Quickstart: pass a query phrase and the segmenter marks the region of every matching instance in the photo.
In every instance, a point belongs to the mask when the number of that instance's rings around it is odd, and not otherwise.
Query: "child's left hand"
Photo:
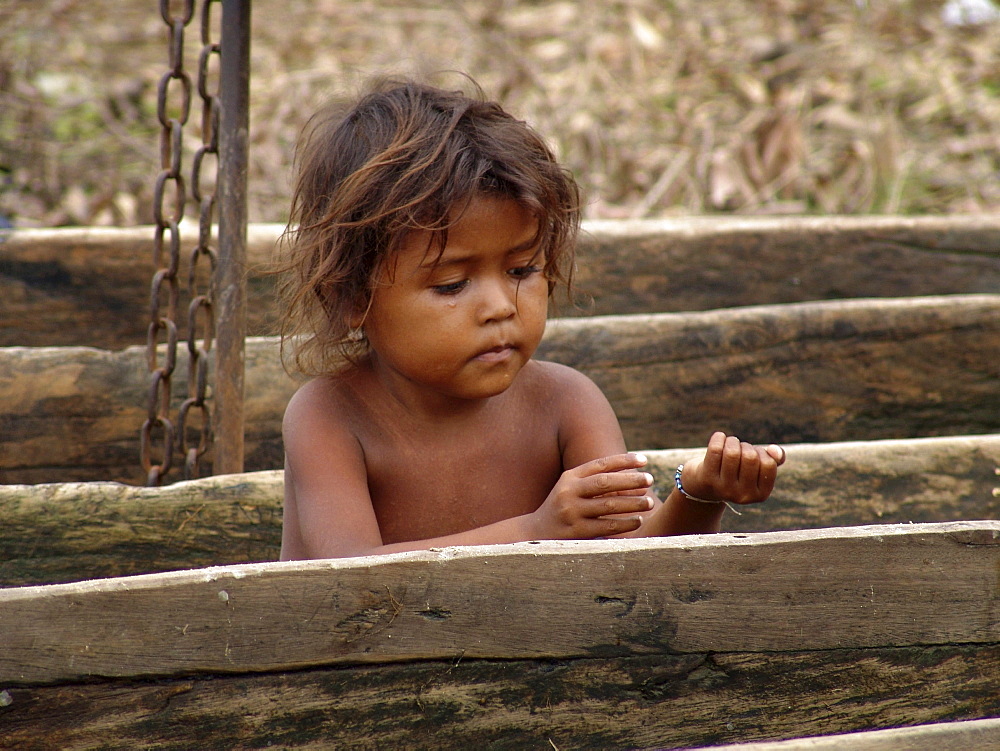
[[[745,504],[758,503],[767,499],[773,489],[779,466],[784,463],[786,456],[784,449],[774,444],[764,447],[758,447],[721,432],[716,432],[711,437],[704,457],[693,459],[684,463],[681,481],[686,494],[702,500]]]

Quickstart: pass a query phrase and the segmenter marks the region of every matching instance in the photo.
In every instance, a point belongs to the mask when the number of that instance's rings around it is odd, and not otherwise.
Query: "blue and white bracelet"
[[[736,515],[743,515],[734,506],[727,501],[723,500],[709,500],[696,497],[689,494],[683,487],[681,478],[684,465],[680,464],[677,468],[674,475],[675,485],[678,491],[686,498],[692,501],[708,504],[723,504]]]

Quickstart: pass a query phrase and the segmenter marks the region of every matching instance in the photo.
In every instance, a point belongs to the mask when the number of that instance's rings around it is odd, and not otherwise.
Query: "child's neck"
[[[491,397],[479,398],[464,398],[447,395],[405,380],[389,372],[379,363],[377,358],[371,357],[365,365],[370,374],[373,388],[384,394],[383,403],[390,409],[416,422],[431,426],[456,425],[482,416],[484,412],[495,406],[503,394]]]

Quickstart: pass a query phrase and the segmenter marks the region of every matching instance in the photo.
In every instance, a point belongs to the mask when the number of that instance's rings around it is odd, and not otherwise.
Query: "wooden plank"
[[[727,514],[724,520],[726,531],[786,530],[885,523],[936,522],[1000,518],[1000,475],[1000,435],[820,444],[788,444],[788,458],[771,498],[763,505],[743,507],[741,516]],[[675,465],[695,452],[648,452],[659,485],[667,490]]]
[[[19,685],[100,677],[137,677],[196,672],[254,672],[337,664],[428,659],[542,659],[720,651],[776,651],[1000,643],[1000,522],[962,522],[925,525],[885,525],[789,532],[701,535],[659,539],[550,542],[435,550],[343,560],[253,564],[76,583],[0,590],[0,611],[5,647],[0,654],[0,685]]]
[[[158,488],[135,487],[114,483],[79,483],[0,486],[0,586],[53,583],[194,568],[231,563],[277,560],[280,551],[283,472],[275,471],[238,475],[215,476]]]
[[[645,449],[703,445],[712,430],[725,429],[753,442],[818,442],[1000,433],[1000,295],[808,303],[695,313],[552,320],[538,357],[574,365],[601,385],[619,415],[629,447]],[[0,348],[0,482],[34,484],[42,482],[104,479],[142,483],[137,465],[138,428],[144,418],[148,375],[143,347],[114,353],[86,348]],[[246,469],[273,469],[281,467],[280,423],[285,404],[297,385],[281,370],[275,340],[263,338],[246,342]],[[186,348],[181,347],[174,382],[175,402],[186,396]]]
[[[1000,295],[813,303],[658,316],[607,316],[553,321],[539,356],[577,367],[595,379],[614,406],[630,446],[652,449],[703,444],[714,427],[754,442],[823,442],[1000,432]]]
[[[145,342],[149,318],[150,287],[153,274],[153,227],[127,228],[89,228],[23,229],[0,231],[0,297],[4,302],[4,314],[0,319],[0,346],[89,346],[115,350]],[[275,225],[250,225],[247,232],[250,249],[248,284],[251,303],[248,307],[249,332],[258,335],[274,333],[273,283],[261,273],[282,229]],[[183,225],[181,234],[182,274],[182,299],[186,293],[187,261],[197,242],[198,227]],[[183,339],[187,320],[176,321]]]
[[[291,748],[552,749],[679,748],[738,741],[784,738],[1000,715],[1000,646],[949,646],[764,653],[662,654],[610,659],[488,661],[472,659],[316,669],[252,675],[190,677],[138,682],[120,681],[8,688],[9,705],[0,709],[0,749],[151,748]]]
[[[579,242],[578,309],[560,300],[560,315],[672,312],[840,298],[901,297],[995,292],[1000,286],[1000,220],[994,215],[935,217],[687,217],[657,220],[587,222]],[[145,341],[153,233],[150,227],[120,228],[26,229],[0,231],[0,299],[4,300],[4,314],[0,319],[0,346],[92,346],[115,350]],[[254,335],[273,334],[274,310],[272,284],[262,273],[283,228],[278,225],[250,225],[248,230],[249,288],[249,331]],[[182,232],[183,248],[189,251],[198,231]]]
[[[12,348],[0,349],[0,483],[36,484],[50,482],[110,480],[142,484],[146,481],[139,466],[139,430],[145,417],[149,377],[144,346],[113,352],[82,347],[62,348]],[[280,367],[277,340],[256,338],[247,340],[245,393],[247,470],[277,469],[284,464],[279,430],[284,407],[297,385]],[[173,382],[173,415],[187,396],[188,355],[186,345],[179,347]],[[214,373],[214,355],[210,355],[210,370]]]
[[[595,304],[584,312],[601,315],[685,311],[846,298],[887,298],[995,292],[1000,286],[1000,220],[995,216],[934,217],[850,216],[804,217],[718,217],[712,216],[640,221],[604,221],[587,224],[580,250],[579,279],[583,302],[592,295]]]
[[[794,739],[782,741],[741,743],[707,747],[705,751],[968,751],[978,749],[1000,748],[1000,719],[991,718],[941,723],[911,727],[849,733],[830,736]]]
[[[144,488],[111,483],[79,483],[0,486],[0,587],[54,583],[276,559],[280,548],[283,472],[267,471],[209,478],[157,488]],[[745,507],[741,516],[726,514],[723,527],[731,532],[770,531],[887,523],[938,522],[1000,518],[1000,495],[990,492],[1000,485],[1000,436],[957,437],[810,445],[787,445],[788,458],[774,493],[765,505]],[[691,448],[646,452],[660,493],[668,490],[675,466],[697,452]]]

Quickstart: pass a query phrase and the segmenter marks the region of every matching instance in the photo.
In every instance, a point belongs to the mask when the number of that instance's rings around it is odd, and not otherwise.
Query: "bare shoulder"
[[[559,441],[565,467],[573,467],[590,460],[624,451],[625,446],[618,420],[610,403],[598,386],[586,375],[568,366],[544,361],[533,361],[534,365],[530,370],[531,376],[528,387],[538,389],[536,398],[544,404],[543,412],[550,414],[557,420]]]
[[[283,420],[283,429],[286,433],[298,426],[307,426],[314,427],[318,423],[340,422],[347,424],[350,420],[352,405],[356,404],[356,400],[350,398],[349,389],[342,379],[333,377],[317,377],[306,382],[297,389],[287,404]]]
[[[572,407],[579,407],[593,401],[606,403],[607,401],[599,387],[587,376],[574,368],[554,362],[532,360],[522,373],[526,381],[526,386],[550,404],[557,404]]]

